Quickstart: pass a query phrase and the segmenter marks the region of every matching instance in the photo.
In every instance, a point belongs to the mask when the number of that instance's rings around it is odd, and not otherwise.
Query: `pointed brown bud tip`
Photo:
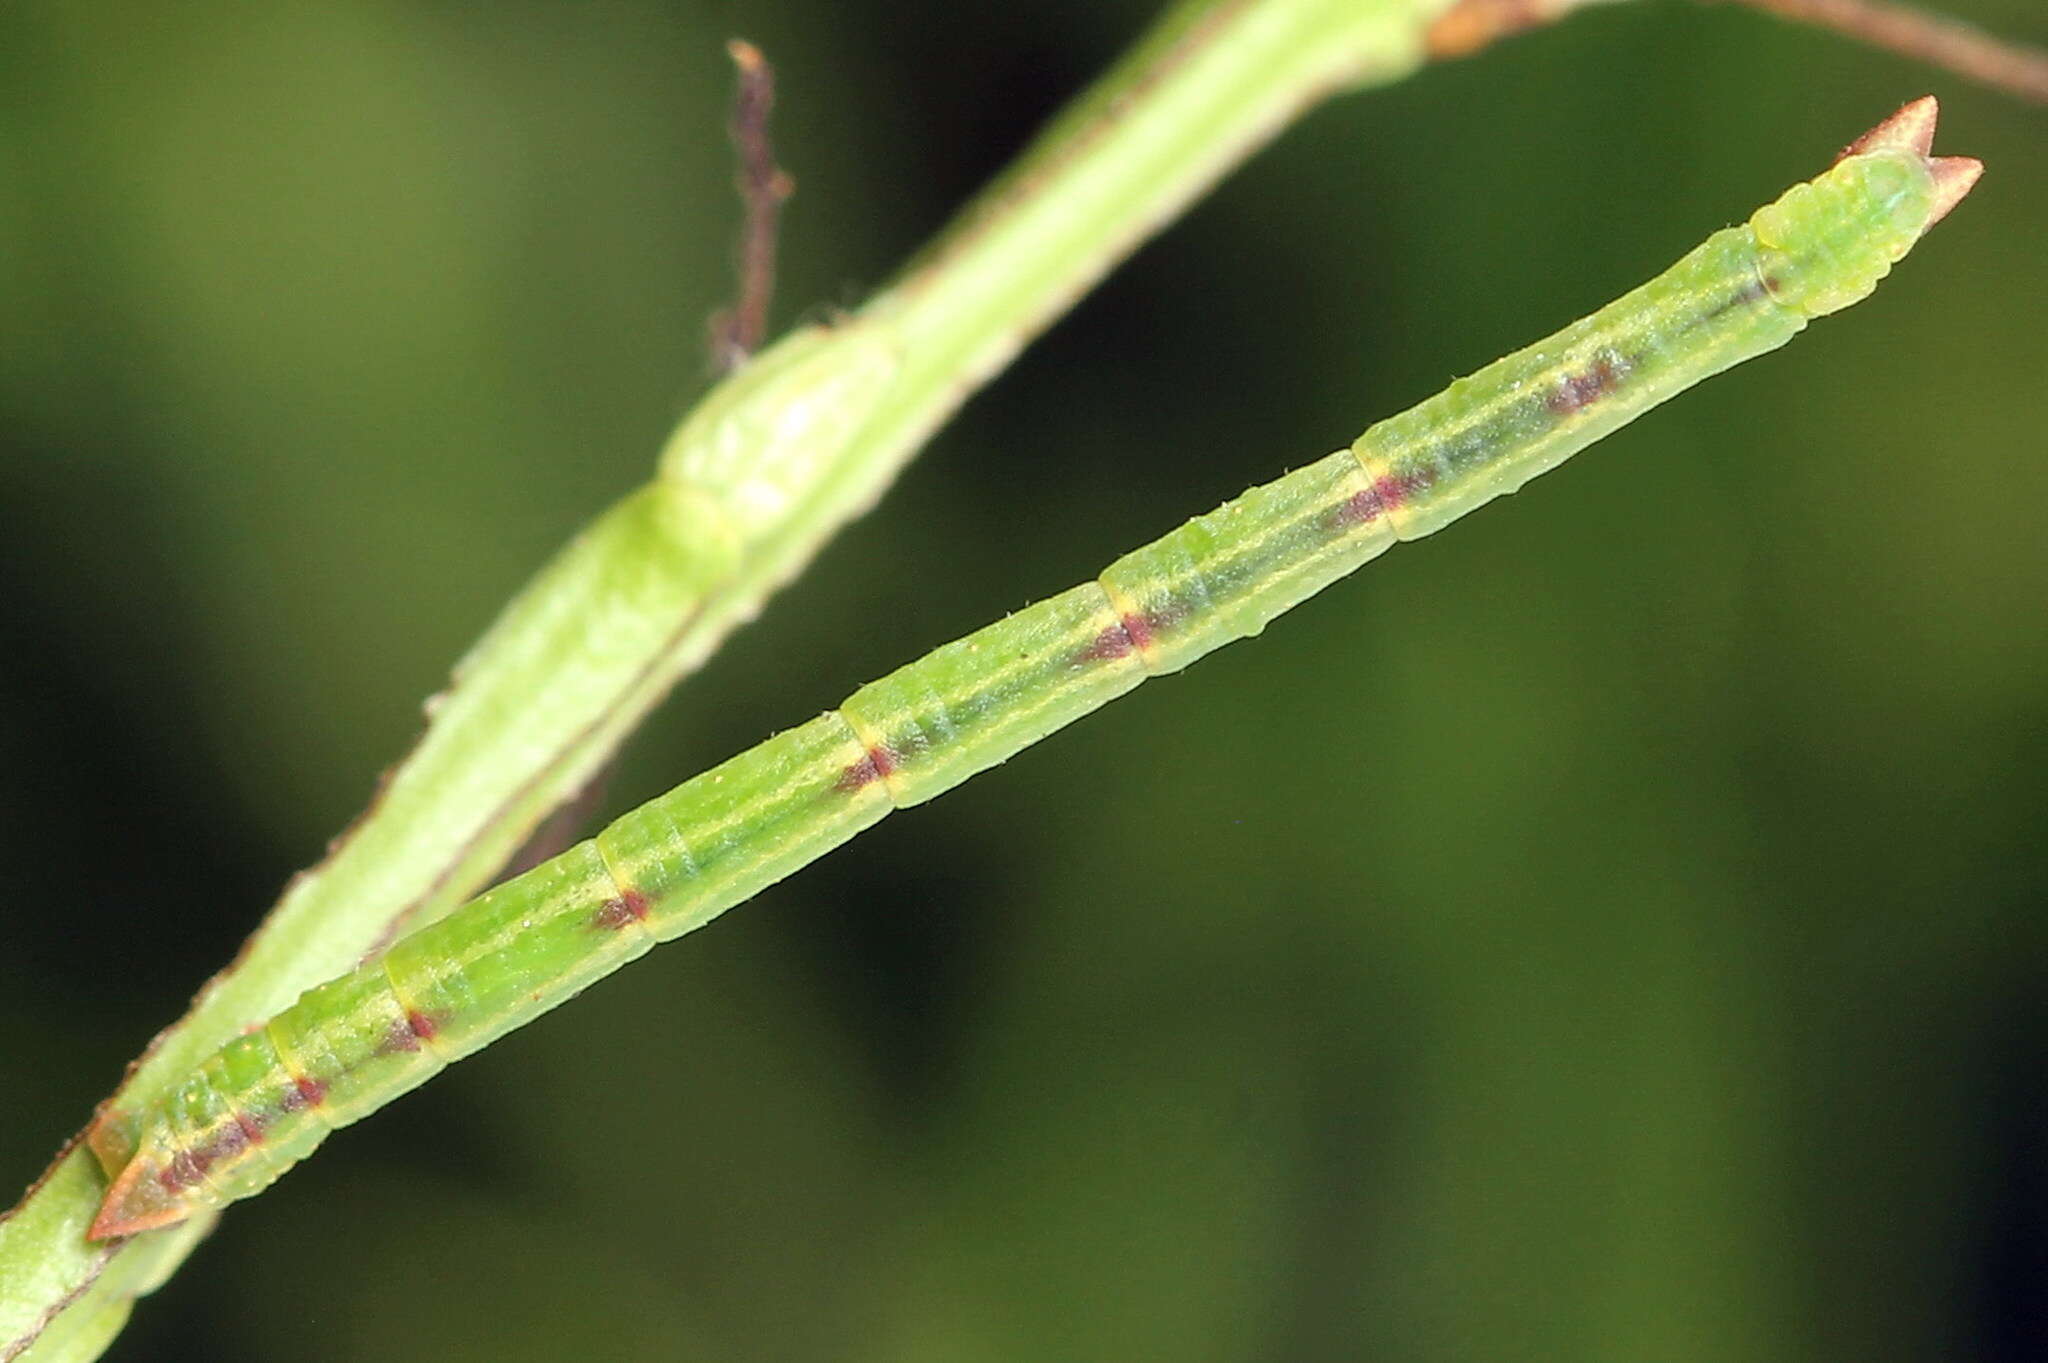
[[[757,47],[743,39],[734,38],[727,43],[727,50],[730,58],[745,75],[760,71],[766,64],[765,58]]]
[[[1908,103],[1843,149],[1837,159],[1888,149],[1910,150],[1924,156],[1930,154],[1939,114],[1938,100],[1930,95]]]
[[[1935,186],[1934,199],[1926,227],[1930,228],[1941,220],[1968,195],[1984,172],[1982,161],[1969,157],[1932,157],[1928,164]]]

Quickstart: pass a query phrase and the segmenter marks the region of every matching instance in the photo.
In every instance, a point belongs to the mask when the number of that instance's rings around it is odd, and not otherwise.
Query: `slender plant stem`
[[[2005,40],[1953,19],[1882,0],[1726,0],[1797,22],[1826,28],[1919,62],[1956,73],[1984,85],[2036,103],[2048,103],[2048,51]]]
[[[2000,38],[1957,20],[1887,0],[1702,0],[1752,8],[1783,19],[1827,29],[1861,43],[1883,49],[2035,103],[2048,103],[2048,50]],[[1580,9],[1619,0],[1457,0],[1432,23],[1427,42],[1433,59],[1465,57],[1514,34],[1557,22]]]

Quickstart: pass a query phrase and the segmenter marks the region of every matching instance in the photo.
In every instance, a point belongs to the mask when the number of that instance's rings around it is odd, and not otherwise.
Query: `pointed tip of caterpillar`
[[[1934,96],[1928,95],[1909,102],[1846,146],[1836,160],[1886,149],[1908,150],[1923,156],[1930,156],[1939,116],[1939,102]]]
[[[162,1180],[153,1176],[155,1164],[146,1158],[136,1158],[127,1165],[108,1191],[87,1234],[88,1240],[101,1240],[131,1236],[177,1224],[187,1219],[194,1209],[188,1200],[164,1186]]]
[[[1926,226],[1930,228],[1941,220],[1968,195],[1983,174],[1983,162],[1971,157],[1952,156],[1930,158],[1929,167],[1935,183],[1934,203]]]
[[[1932,94],[1909,102],[1844,148],[1837,160],[1884,150],[1904,150],[1926,159],[1936,190],[1924,231],[1942,220],[1968,195],[1983,173],[1983,164],[1974,158],[1957,156],[1936,157],[1931,154],[1940,112],[1938,100]]]

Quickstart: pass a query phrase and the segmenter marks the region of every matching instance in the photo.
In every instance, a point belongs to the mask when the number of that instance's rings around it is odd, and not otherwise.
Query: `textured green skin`
[[[1098,579],[1012,615],[858,690],[842,707],[747,751],[618,820],[596,836],[403,940],[383,958],[309,992],[265,1026],[218,1051],[155,1113],[139,1156],[108,1199],[114,1217],[169,1217],[255,1193],[335,1127],[357,1119],[652,947],[691,930],[903,807],[932,798],[1139,684],[1244,636],[1401,539],[1418,538],[1506,492],[1695,382],[1789,341],[1810,319],[1866,295],[1926,226],[1933,182],[1921,157],[1886,150],[1853,158],[1700,246],[1663,275],[1561,333],[1504,359],[1365,433],[1353,446],[1252,491],[1114,562]]]

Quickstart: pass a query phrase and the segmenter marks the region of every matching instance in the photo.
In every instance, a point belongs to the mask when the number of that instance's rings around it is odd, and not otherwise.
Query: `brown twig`
[[[1881,0],[1726,0],[1795,21],[1831,29],[1860,41],[1958,74],[1977,82],[2038,103],[2048,103],[2048,51],[2000,39],[1961,22]]]
[[[2005,41],[1966,24],[1885,0],[1721,0],[1827,29],[2034,102],[2048,103],[2048,51],[2024,44]],[[1427,34],[1427,50],[1433,59],[1467,56],[1505,37],[1555,21],[1597,0],[1458,0],[1433,23]]]
[[[774,72],[758,49],[743,40],[733,39],[727,49],[737,68],[738,84],[729,131],[739,160],[738,186],[744,206],[744,222],[737,260],[738,290],[734,305],[715,314],[710,323],[713,366],[720,372],[730,372],[745,362],[765,337],[774,281],[780,207],[794,190],[794,179],[776,165],[767,125],[774,98]]]

